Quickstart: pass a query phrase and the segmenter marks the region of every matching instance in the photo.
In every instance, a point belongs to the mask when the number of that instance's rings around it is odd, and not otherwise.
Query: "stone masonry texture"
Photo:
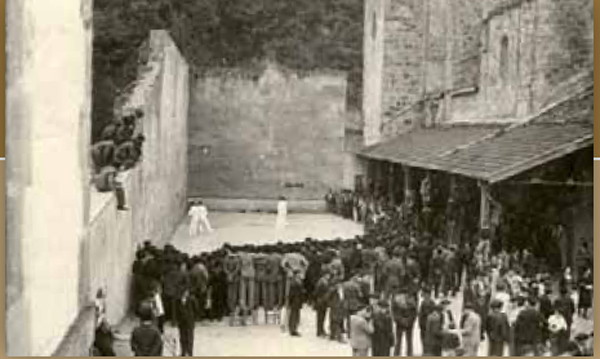
[[[367,1],[365,23],[372,23],[370,11],[377,10],[384,13],[383,47],[373,46],[367,36],[365,42],[365,88],[380,85],[372,95],[364,97],[365,136],[367,146],[407,131],[423,122],[427,115],[423,112],[428,106],[417,105],[426,98],[435,99],[444,90],[467,91],[453,98],[448,117],[439,120],[467,122],[509,121],[530,116],[546,106],[572,93],[583,74],[591,78],[593,63],[593,0],[480,0],[429,0],[423,1],[392,0],[388,1]],[[383,56],[383,67],[378,69],[377,56]],[[507,64],[501,65],[504,50]]]

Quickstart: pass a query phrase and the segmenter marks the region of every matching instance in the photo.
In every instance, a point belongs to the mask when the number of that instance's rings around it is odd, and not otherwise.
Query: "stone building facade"
[[[365,88],[363,108],[366,147],[359,156],[368,159],[370,187],[375,197],[398,203],[408,196],[418,195],[420,182],[427,178],[437,181],[439,193],[450,192],[449,183],[480,190],[477,203],[471,197],[472,217],[479,211],[479,229],[489,229],[491,223],[501,217],[502,205],[492,201],[492,194],[519,183],[525,193],[542,193],[539,197],[523,195],[505,206],[526,206],[525,198],[548,198],[541,189],[555,185],[563,191],[543,206],[560,209],[549,211],[541,224],[562,227],[563,238],[557,241],[562,248],[576,245],[580,239],[589,240],[592,232],[591,197],[592,184],[589,178],[593,134],[593,0],[560,1],[556,0],[367,0],[365,4],[364,77]],[[571,254],[563,254],[562,266],[573,263]],[[468,237],[476,236],[478,229],[473,227]],[[449,239],[457,239],[454,231],[447,234]],[[512,217],[517,227],[521,219]],[[532,175],[533,168],[543,175]],[[440,208],[448,208],[443,200]]]
[[[370,145],[420,126],[446,122],[495,122],[518,121],[532,115],[570,92],[565,83],[584,72],[589,72],[593,61],[593,1],[585,0],[564,1],[548,0],[369,0],[365,1],[364,80],[363,116],[365,120],[365,144]]]

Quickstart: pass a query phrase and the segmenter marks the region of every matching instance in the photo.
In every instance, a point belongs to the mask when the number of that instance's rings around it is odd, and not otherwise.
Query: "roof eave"
[[[492,184],[500,182],[510,178],[531,169],[572,153],[589,146],[593,146],[593,134],[590,134],[575,141],[552,150],[530,159],[518,163],[506,169],[496,172],[489,176],[486,176],[485,180]]]

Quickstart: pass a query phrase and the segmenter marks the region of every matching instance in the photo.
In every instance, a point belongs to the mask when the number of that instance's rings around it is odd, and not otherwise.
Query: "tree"
[[[137,74],[136,52],[152,29],[167,29],[192,67],[200,70],[218,67],[247,67],[268,57],[276,59],[283,66],[296,71],[335,70],[347,71],[349,75],[349,105],[358,107],[360,103],[360,92],[362,75],[362,38],[363,0],[329,0],[325,1],[307,0],[96,0],[94,6],[94,70],[93,135],[96,139],[99,129],[112,114],[113,101],[118,91],[132,82]]]

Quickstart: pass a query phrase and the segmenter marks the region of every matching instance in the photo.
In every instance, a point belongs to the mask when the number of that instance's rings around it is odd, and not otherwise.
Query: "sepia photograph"
[[[593,296],[593,198],[594,0],[6,0],[6,356],[32,356],[360,356],[593,356],[594,329]]]

